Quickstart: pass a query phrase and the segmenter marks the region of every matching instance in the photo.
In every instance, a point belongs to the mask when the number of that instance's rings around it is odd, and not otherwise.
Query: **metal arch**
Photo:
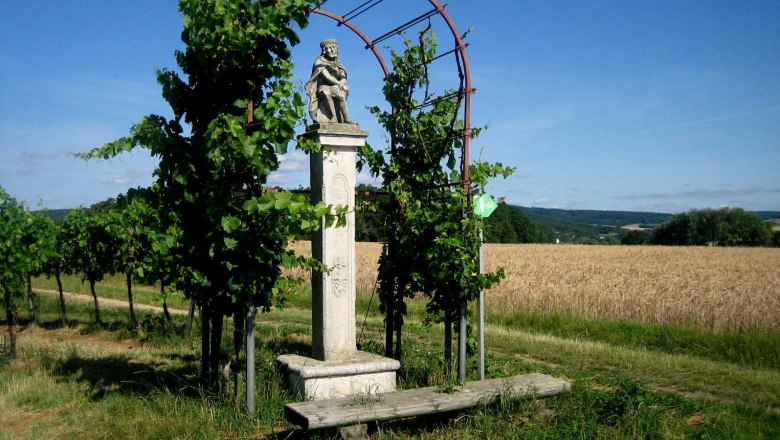
[[[383,58],[375,46],[372,40],[365,35],[360,29],[342,16],[337,15],[325,10],[314,8],[312,12],[332,19],[346,26],[356,34],[366,43],[366,47],[371,49],[381,66],[385,77],[389,75],[389,70]]]
[[[462,134],[463,149],[462,164],[462,176],[467,198],[470,194],[469,157],[471,131],[470,118],[472,87],[470,64],[465,44],[462,37],[453,21],[445,9],[446,4],[442,4],[437,0],[428,0],[435,10],[444,20],[453,35],[460,58],[463,64],[463,71],[465,84],[462,92],[464,96],[464,128]],[[356,26],[343,16],[335,14],[320,8],[313,8],[312,12],[332,19],[346,26],[362,39],[366,44],[366,48],[371,49],[381,67],[385,78],[390,72],[386,63],[376,47],[375,42],[368,37]]]
[[[464,120],[463,143],[463,168],[462,172],[467,198],[470,194],[469,159],[469,155],[471,132],[470,119],[471,95],[473,91],[472,87],[470,65],[466,49],[467,45],[463,41],[462,37],[454,23],[445,9],[445,5],[443,5],[436,0],[428,0],[438,11],[449,27],[456,43],[456,47],[461,57],[463,64],[465,80],[464,101]]]

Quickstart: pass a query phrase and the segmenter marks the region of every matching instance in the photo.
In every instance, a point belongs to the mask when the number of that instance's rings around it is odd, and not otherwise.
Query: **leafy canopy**
[[[316,261],[297,256],[287,250],[287,243],[294,236],[309,233],[322,225],[344,220],[344,208],[310,204],[305,197],[287,192],[265,193],[264,189],[270,173],[279,167],[278,155],[285,152],[303,115],[304,101],[293,86],[290,47],[299,41],[294,29],[307,25],[311,2],[300,0],[180,0],[179,6],[184,18],[182,37],[187,49],[176,52],[178,70],[162,69],[157,72],[157,79],[174,116],[170,119],[157,115],[149,115],[131,129],[130,135],[83,154],[83,158],[107,158],[138,147],[148,148],[160,161],[154,188],[159,194],[161,207],[178,233],[176,245],[169,247],[179,253],[181,266],[178,286],[219,313],[232,314],[234,304],[250,304],[269,308],[282,283],[280,266],[320,267]]]
[[[471,215],[468,184],[483,188],[489,177],[510,175],[513,170],[500,164],[477,163],[470,165],[471,182],[463,182],[457,156],[463,147],[463,122],[457,118],[462,93],[450,90],[437,97],[430,89],[427,64],[436,54],[436,36],[427,30],[420,33],[417,45],[407,39],[403,53],[392,52],[393,71],[385,81],[384,95],[395,111],[389,112],[376,107],[370,109],[391,136],[387,151],[374,151],[367,147],[362,152],[362,165],[367,165],[374,175],[381,175],[385,186],[395,201],[388,206],[388,244],[380,259],[380,297],[384,308],[398,306],[403,314],[403,298],[422,293],[429,297],[428,310],[433,318],[440,319],[442,314],[453,316],[466,301],[476,298],[480,291],[498,282],[503,276],[503,271],[480,275],[478,258],[480,243],[478,231],[484,221]],[[477,129],[470,134],[475,138],[481,130]]]
[[[24,290],[25,277],[33,261],[33,257],[28,246],[26,246],[25,242],[33,223],[33,219],[25,207],[0,187],[0,287],[9,299],[12,294],[17,295]]]
[[[771,246],[772,234],[771,226],[754,213],[747,212],[740,208],[727,208],[695,210],[673,216],[669,221],[657,228],[652,239],[652,243],[664,245],[707,245],[730,246]]]

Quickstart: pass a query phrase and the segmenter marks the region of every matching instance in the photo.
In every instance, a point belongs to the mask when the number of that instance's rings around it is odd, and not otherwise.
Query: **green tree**
[[[131,325],[136,328],[138,324],[134,311],[134,304],[132,290],[132,282],[134,278],[144,279],[145,271],[144,261],[152,251],[152,238],[156,224],[154,223],[156,218],[154,210],[142,197],[132,197],[122,205],[108,212],[108,218],[112,225],[117,244],[117,251],[115,263],[117,271],[125,274]]]
[[[405,299],[422,292],[429,298],[428,309],[432,319],[443,320],[445,324],[445,364],[448,375],[451,370],[453,324],[464,308],[467,301],[475,298],[481,290],[497,282],[503,273],[478,274],[478,257],[480,242],[477,230],[482,227],[482,219],[471,216],[470,200],[458,166],[457,153],[463,147],[460,133],[464,124],[457,117],[461,94],[450,91],[438,98],[430,91],[427,65],[436,52],[435,36],[427,30],[420,33],[418,45],[406,40],[406,49],[401,53],[392,53],[393,71],[386,80],[383,93],[394,112],[387,112],[373,106],[371,111],[390,135],[390,144],[387,151],[373,151],[367,147],[362,151],[362,159],[376,176],[380,174],[391,198],[386,210],[388,242],[380,258],[379,278],[381,306],[386,314],[386,355],[401,358],[403,316],[406,312]],[[488,177],[500,174],[507,175],[512,171],[499,165],[480,163],[470,166],[471,183],[483,188]]]
[[[694,210],[673,216],[671,219],[657,228],[652,239],[652,243],[664,245],[706,245],[729,246],[768,246],[771,242],[771,227],[756,214],[747,212],[740,208],[727,208],[715,209]]]
[[[122,212],[130,211],[130,217],[136,219],[126,224],[136,231],[134,237],[140,248],[130,251],[136,256],[131,262],[132,278],[137,281],[149,284],[160,283],[160,294],[159,298],[162,304],[164,315],[169,325],[173,330],[173,321],[168,309],[167,300],[171,292],[166,287],[175,286],[180,278],[181,249],[179,247],[181,233],[161,203],[159,192],[151,188],[130,189],[128,193],[117,197],[117,206]],[[128,297],[131,298],[131,287],[128,288]],[[127,280],[128,286],[132,280],[128,276]],[[191,315],[187,320],[191,326]]]
[[[293,86],[289,47],[299,42],[294,28],[306,26],[311,3],[303,0],[181,0],[178,5],[185,19],[182,37],[186,49],[176,53],[176,61],[185,79],[173,70],[161,69],[157,76],[165,98],[172,108],[173,120],[152,114],[133,127],[129,136],[82,155],[87,158],[108,158],[136,147],[146,147],[160,160],[155,187],[160,195],[162,207],[180,232],[178,248],[181,264],[177,287],[200,304],[202,316],[201,335],[201,362],[203,378],[211,387],[216,388],[224,316],[234,316],[237,329],[245,316],[253,317],[246,324],[253,324],[255,306],[268,311],[274,300],[280,298],[286,284],[281,275],[281,266],[303,265],[309,268],[326,269],[312,260],[297,256],[287,249],[288,240],[299,234],[307,234],[319,227],[321,218],[327,215],[328,222],[345,221],[344,210],[319,204],[313,207],[304,196],[288,192],[264,193],[268,175],[279,167],[278,154],[284,153],[303,117],[304,102]],[[185,133],[183,122],[190,128]]]
[[[640,245],[645,244],[649,241],[650,237],[648,233],[642,230],[630,230],[625,234],[621,240],[621,244],[626,245]]]
[[[651,241],[653,244],[666,245],[692,245],[689,230],[693,229],[690,216],[686,214],[679,214],[674,216],[655,230]]]
[[[89,211],[94,212],[108,212],[116,208],[117,204],[117,200],[114,198],[110,198],[93,204],[89,207]]]
[[[75,244],[70,242],[67,233],[63,226],[64,216],[62,220],[52,224],[53,230],[53,250],[49,257],[45,262],[43,273],[48,277],[54,277],[58,286],[59,302],[59,310],[61,325],[64,327],[68,325],[68,321],[64,293],[61,276],[64,273],[68,273],[69,256],[72,252],[69,247]]]
[[[721,214],[724,218],[722,222],[726,225],[718,239],[720,244],[726,246],[769,246],[772,239],[772,231],[771,226],[755,213],[747,212],[739,208],[724,208]]]
[[[51,261],[57,258],[56,251],[56,228],[54,222],[47,216],[42,213],[31,214],[31,220],[23,237],[22,244],[28,251],[30,257],[28,261],[28,267],[26,273],[27,295],[27,302],[31,325],[36,325],[36,317],[35,312],[31,278],[46,273]]]
[[[106,213],[90,213],[79,207],[71,211],[64,219],[62,225],[62,239],[65,252],[65,274],[82,274],[82,282],[88,281],[93,299],[96,323],[101,326],[102,322],[98,297],[95,290],[95,284],[101,281],[107,275],[115,272],[115,258],[118,248],[115,236]]]
[[[2,289],[10,342],[9,349],[10,358],[16,357],[16,336],[14,331],[15,319],[15,306],[13,302],[13,297],[21,297],[25,284],[25,276],[29,269],[32,256],[24,242],[33,221],[32,217],[24,206],[0,187],[0,289]]]
[[[506,204],[504,201],[499,201],[497,208],[485,222],[484,238],[485,242],[498,243],[547,243],[551,241],[546,232],[535,223],[517,207]]]
[[[356,188],[355,229],[356,241],[371,242],[384,242],[388,239],[385,226],[386,219],[383,215],[387,212],[389,201],[389,197],[385,191],[372,185],[362,184],[358,184]]]

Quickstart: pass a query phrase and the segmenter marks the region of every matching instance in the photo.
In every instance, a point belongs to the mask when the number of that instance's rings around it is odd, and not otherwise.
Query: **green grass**
[[[687,355],[663,353],[642,348],[628,348],[595,341],[579,339],[570,339],[512,329],[494,328],[488,332],[487,344],[491,351],[504,355],[494,357],[490,363],[498,375],[506,374],[506,366],[523,360],[541,371],[555,372],[569,376],[577,376],[583,373],[596,378],[620,375],[651,384],[654,389],[672,391],[685,395],[726,402],[760,406],[780,410],[780,370],[768,368],[757,369],[726,362],[718,362]]]
[[[192,361],[183,361],[177,356],[182,350],[143,348],[131,354],[119,355],[93,348],[72,347],[66,352],[53,348],[43,348],[34,341],[22,339],[20,345],[26,368],[0,371],[0,406],[10,411],[2,416],[2,438],[14,439],[63,438],[97,439],[112,438],[240,438],[256,433],[259,425],[270,426],[282,420],[282,397],[274,405],[275,413],[271,418],[262,413],[254,420],[247,418],[232,405],[202,391],[198,386]],[[41,362],[41,351],[49,351],[49,361]],[[258,378],[263,379],[262,366]]]
[[[525,313],[520,312],[512,315],[490,315],[489,321],[503,326],[562,337],[604,342],[608,344],[655,350],[665,353],[683,354],[759,368],[780,368],[780,334],[757,330],[722,332],[672,325],[661,325],[599,319],[576,315]]]
[[[713,355],[713,344],[726,344],[724,335],[693,329],[665,328],[564,316],[517,316],[516,321],[494,322],[488,327],[488,375],[494,377],[542,371],[571,381],[573,391],[543,400],[501,401],[497,404],[460,413],[372,424],[372,439],[537,438],[741,438],[745,439],[780,438],[780,368],[757,353],[749,363],[736,355]],[[189,338],[169,329],[159,313],[139,312],[141,329],[129,328],[126,309],[104,307],[105,327],[93,327],[90,303],[68,303],[68,313],[75,330],[60,330],[55,296],[39,295],[38,315],[45,330],[19,332],[19,360],[0,359],[0,438],[26,439],[87,438],[305,438],[304,432],[284,421],[283,404],[297,399],[286,391],[272,363],[278,353],[307,353],[310,334],[310,312],[305,307],[307,293],[302,291],[283,311],[276,310],[258,316],[258,415],[249,419],[233,401],[218,398],[200,389],[197,376],[199,342],[197,328]],[[401,388],[444,385],[440,325],[423,326],[421,313],[415,312],[405,328],[404,360],[398,383]],[[382,352],[382,320],[374,297],[360,346],[364,350]],[[231,322],[227,321],[223,346],[226,355],[231,349]],[[748,334],[742,342],[760,347],[763,341]],[[312,438],[334,438],[334,431],[315,432]],[[184,316],[174,316],[177,330],[184,326]],[[358,329],[366,309],[359,306]],[[475,359],[470,359],[470,371],[473,376]]]
[[[674,394],[653,392],[642,383],[619,377],[613,377],[606,381],[609,388],[598,388],[576,381],[570,392],[545,400],[506,401],[459,415],[432,419],[420,425],[416,422],[393,422],[383,426],[383,438],[412,438],[435,439],[462,438],[553,439],[588,438],[619,439],[655,438],[703,438],[746,439],[775,438],[779,433],[776,414],[684,398]]]

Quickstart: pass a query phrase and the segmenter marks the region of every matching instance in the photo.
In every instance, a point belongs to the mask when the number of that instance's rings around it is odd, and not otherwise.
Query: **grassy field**
[[[500,261],[509,270],[504,285],[488,293],[488,377],[497,377],[528,372],[545,372],[573,382],[572,392],[549,399],[509,402],[454,415],[372,425],[372,438],[700,438],[780,438],[780,333],[777,322],[779,250],[741,249],[498,245],[486,247],[488,267]],[[258,316],[258,361],[259,415],[249,419],[230,401],[206,394],[196,382],[199,340],[171,332],[158,312],[139,310],[141,330],[129,329],[127,308],[118,301],[104,307],[104,328],[93,327],[89,302],[68,301],[70,328],[59,329],[54,296],[40,293],[37,304],[43,325],[37,328],[20,327],[20,359],[0,358],[0,439],[102,438],[308,438],[283,419],[283,403],[297,399],[284,389],[272,363],[278,353],[306,353],[310,339],[310,298],[306,288],[290,297],[289,308]],[[422,300],[416,300],[406,324],[405,354],[398,384],[402,388],[447,384],[442,372],[441,326],[423,326]],[[370,300],[376,274],[371,271],[381,248],[375,244],[358,244],[360,345],[363,350],[381,352],[382,322],[376,299]],[[99,295],[125,300],[120,277],[98,284]],[[154,301],[157,288],[136,289],[138,303]],[[68,282],[75,292],[89,292],[75,277]],[[334,438],[335,432],[316,433],[313,438]],[[52,288],[47,280],[35,280],[38,287]],[[737,294],[750,306],[740,310]],[[474,378],[475,359],[471,358],[469,373]],[[231,339],[226,332],[225,349],[230,350]],[[179,329],[185,317],[174,315]],[[177,307],[185,308],[187,303],[179,298]],[[537,290],[547,291],[547,302]]]

